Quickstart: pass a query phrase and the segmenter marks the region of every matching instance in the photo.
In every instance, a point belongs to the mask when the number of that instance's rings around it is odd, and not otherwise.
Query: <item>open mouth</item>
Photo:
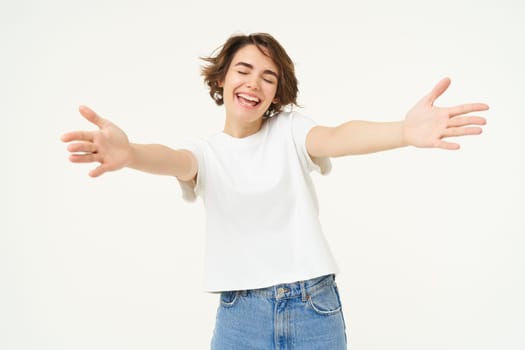
[[[254,107],[258,105],[261,101],[260,99],[254,96],[243,93],[237,93],[236,95],[237,99],[241,105],[250,107]]]

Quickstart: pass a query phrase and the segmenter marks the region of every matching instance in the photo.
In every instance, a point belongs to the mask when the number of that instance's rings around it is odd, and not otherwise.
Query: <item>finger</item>
[[[448,127],[460,127],[468,125],[485,125],[486,123],[486,119],[482,117],[474,116],[465,116],[461,117],[454,117],[448,120]]]
[[[440,140],[440,142],[439,140],[435,146],[435,147],[447,150],[456,150],[460,149],[460,145],[457,143]]]
[[[106,121],[91,109],[88,107],[83,105],[79,107],[79,111],[82,116],[84,116],[87,120],[96,125],[100,128],[102,128],[106,122]]]
[[[74,163],[82,163],[99,162],[101,157],[97,154],[90,153],[88,154],[73,154],[69,156],[69,160]]]
[[[102,164],[103,165],[101,165],[94,169],[89,172],[89,176],[93,177],[97,177],[101,175],[107,171],[109,170]]]
[[[462,128],[458,127],[448,128],[444,131],[442,137],[454,137],[472,135],[478,135],[482,133],[482,129],[479,127],[464,127]]]
[[[437,98],[443,94],[448,88],[449,87],[451,82],[450,78],[446,77],[439,81],[432,90],[427,96],[427,97],[432,105],[433,104]]]
[[[68,145],[67,149],[69,152],[76,153],[81,152],[92,153],[96,153],[97,148],[96,147],[93,143],[89,142],[80,142],[78,143],[73,143]]]
[[[74,132],[70,132],[63,134],[60,139],[64,142],[77,141],[85,141],[92,142],[94,139],[94,132],[90,131],[72,131]]]
[[[453,117],[458,115],[470,113],[471,112],[484,111],[489,109],[489,106],[483,103],[469,103],[471,104],[466,104],[460,105],[453,107],[448,108],[447,110],[450,116]]]

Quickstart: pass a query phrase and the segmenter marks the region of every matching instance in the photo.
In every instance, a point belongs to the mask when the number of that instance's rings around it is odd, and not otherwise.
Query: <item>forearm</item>
[[[197,171],[197,165],[192,155],[188,151],[180,150],[174,150],[166,146],[155,144],[131,144],[130,160],[127,165],[130,168],[154,174],[175,176],[183,180],[191,180]]]
[[[356,121],[350,121],[333,128],[332,135],[330,141],[332,151],[330,152],[334,157],[350,155],[364,154],[387,150],[406,146],[403,133],[403,122],[371,122],[354,120]]]

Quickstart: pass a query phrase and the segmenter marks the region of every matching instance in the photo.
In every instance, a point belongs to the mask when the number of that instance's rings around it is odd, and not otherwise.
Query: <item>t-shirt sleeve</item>
[[[200,139],[191,138],[193,139],[187,139],[177,144],[176,148],[189,151],[194,155],[197,161],[198,165],[198,169],[196,181],[191,180],[189,181],[183,181],[177,178],[179,184],[182,192],[182,197],[185,201],[190,202],[194,202],[198,196],[201,192],[205,176],[204,154],[203,143]]]
[[[310,130],[317,125],[312,119],[296,112],[293,112],[291,116],[292,131],[297,151],[304,168],[311,172],[313,169],[323,175],[328,174],[331,170],[332,167],[330,158],[326,157],[310,157],[306,148],[306,138]]]

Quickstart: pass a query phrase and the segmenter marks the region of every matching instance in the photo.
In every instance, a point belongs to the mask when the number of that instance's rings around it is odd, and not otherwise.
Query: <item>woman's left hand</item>
[[[403,136],[406,144],[418,147],[431,147],[455,150],[460,148],[459,143],[443,141],[444,138],[479,134],[483,131],[478,125],[485,125],[486,119],[480,116],[464,115],[472,112],[483,111],[490,109],[488,105],[481,103],[464,104],[453,107],[438,107],[434,106],[435,100],[445,92],[449,86],[451,82],[449,78],[444,78],[437,84],[429,94],[425,96],[407,113],[403,127]]]

